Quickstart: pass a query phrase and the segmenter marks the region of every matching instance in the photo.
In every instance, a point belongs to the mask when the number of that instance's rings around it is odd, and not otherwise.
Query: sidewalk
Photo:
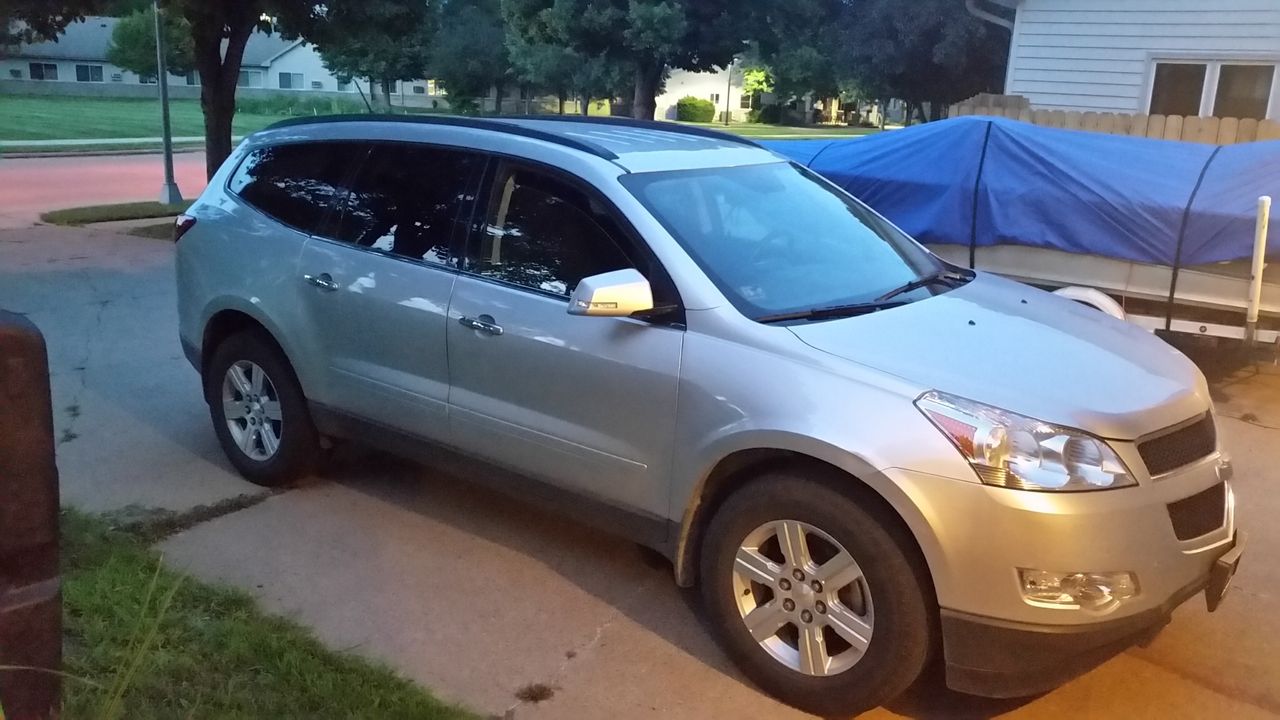
[[[163,137],[140,137],[138,138],[91,138],[40,140],[10,140],[0,141],[0,150],[43,148],[117,146],[155,144],[163,143]],[[174,136],[171,141],[176,144],[181,143],[204,143],[204,136]],[[239,142],[243,136],[233,136],[233,142]]]

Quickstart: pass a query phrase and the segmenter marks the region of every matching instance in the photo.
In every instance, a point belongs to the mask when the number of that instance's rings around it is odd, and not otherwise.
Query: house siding
[[[1139,113],[1146,111],[1155,59],[1247,60],[1280,62],[1280,2],[1273,0],[1043,0],[1022,0],[1016,16],[1005,93],[1027,97],[1035,108]],[[1272,113],[1275,118],[1276,103],[1273,98]]]
[[[730,70],[725,68],[712,71],[696,72],[677,69],[672,71],[665,85],[664,92],[656,98],[656,119],[676,120],[676,105],[680,99],[690,96],[711,101],[716,98],[716,117],[721,118],[725,109],[727,93],[731,118],[736,121],[745,121],[750,111],[740,107],[743,88],[743,81],[741,72],[735,69],[730,83]]]

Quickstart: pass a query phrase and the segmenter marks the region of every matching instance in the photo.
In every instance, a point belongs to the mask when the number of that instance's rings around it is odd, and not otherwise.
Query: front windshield
[[[737,308],[750,318],[872,301],[919,278],[947,269],[939,260],[867,208],[799,166],[783,162],[749,166],[625,175],[621,180],[678,241]]]

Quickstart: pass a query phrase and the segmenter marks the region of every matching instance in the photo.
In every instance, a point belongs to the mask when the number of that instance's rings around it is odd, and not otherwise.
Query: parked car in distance
[[[1166,623],[1173,608],[1201,591],[1215,608],[1241,555],[1230,478],[1205,380],[1193,363],[1147,332],[1034,288],[946,264],[856,200],[818,176],[740,138],[675,124],[564,118],[422,119],[361,117],[284,122],[250,137],[234,152],[176,228],[181,341],[200,374],[216,433],[232,464],[253,482],[281,486],[313,471],[334,438],[356,440],[415,457],[464,459],[483,480],[628,536],[669,556],[678,584],[699,587],[711,628],[730,655],[759,687],[799,708],[823,715],[855,713],[889,701],[914,682],[933,657],[944,660],[948,685],[975,694],[1014,696],[1047,691]]]

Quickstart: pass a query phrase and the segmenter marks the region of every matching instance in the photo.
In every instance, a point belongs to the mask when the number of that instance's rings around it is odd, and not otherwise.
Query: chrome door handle
[[[465,327],[489,334],[495,336],[501,336],[503,333],[503,328],[495,323],[492,317],[483,314],[480,318],[472,318],[464,316],[459,317],[459,323]]]
[[[330,274],[326,273],[322,273],[318,275],[313,275],[307,274],[303,276],[303,279],[310,284],[328,292],[336,291],[340,289],[339,283],[333,280]]]

